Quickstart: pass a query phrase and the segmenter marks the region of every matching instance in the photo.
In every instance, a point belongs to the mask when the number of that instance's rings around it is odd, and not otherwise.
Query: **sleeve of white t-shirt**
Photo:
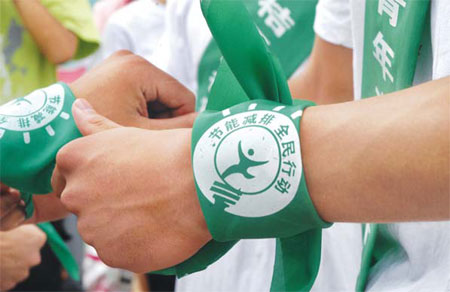
[[[320,0],[316,8],[316,14],[314,26],[314,30],[317,35],[326,41],[334,44],[344,46],[348,48],[353,48],[352,32],[351,19],[352,19],[351,14],[350,0]]]
[[[432,0],[431,12],[432,14],[431,18],[432,36],[433,58],[433,79],[445,77],[450,75],[450,16],[450,1],[446,0]]]
[[[133,47],[132,42],[126,30],[121,26],[113,22],[108,22],[106,26],[102,35],[102,45],[101,49],[102,53],[102,59],[106,59],[112,54],[120,50],[125,50],[134,51]]]

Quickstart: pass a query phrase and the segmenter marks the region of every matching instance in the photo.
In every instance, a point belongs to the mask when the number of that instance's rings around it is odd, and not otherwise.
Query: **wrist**
[[[182,178],[183,189],[186,190],[186,195],[192,203],[193,209],[189,210],[189,212],[192,212],[193,218],[192,222],[195,226],[194,229],[198,238],[205,243],[212,239],[212,237],[208,229],[206,221],[199,202],[195,185],[192,163],[191,150],[191,146],[192,128],[188,128],[176,130],[182,132],[182,142],[180,146],[181,156],[183,158],[178,160],[178,168],[183,170]]]
[[[215,240],[224,241],[245,238],[288,237],[313,229],[330,226],[319,217],[309,197],[308,190],[303,173],[299,136],[302,111],[314,103],[301,100],[292,106],[266,101],[247,101],[224,111],[206,112],[199,116],[194,126],[192,142],[193,148],[193,166],[198,197],[210,231]]]

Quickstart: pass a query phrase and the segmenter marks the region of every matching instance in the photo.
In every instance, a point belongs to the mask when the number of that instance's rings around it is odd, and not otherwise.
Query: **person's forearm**
[[[58,64],[70,60],[75,55],[78,44],[78,39],[73,33],[61,25],[47,10],[38,0],[14,0],[14,3],[22,19],[23,24],[34,40],[43,54],[51,63]]]
[[[301,127],[302,154],[306,179],[312,200],[323,219],[332,222],[382,222],[436,220],[450,220],[449,207],[449,123],[450,77],[398,92],[362,101],[308,108],[304,114]]]
[[[289,85],[292,96],[297,99],[310,100],[318,104],[328,104],[349,101],[353,99],[352,49],[332,44],[316,36],[313,50],[304,70],[298,75],[289,80]]]

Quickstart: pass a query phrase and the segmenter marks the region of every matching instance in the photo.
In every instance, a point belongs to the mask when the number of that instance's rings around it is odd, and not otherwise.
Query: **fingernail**
[[[94,110],[88,101],[84,99],[77,99],[74,103],[74,105],[73,106],[80,110],[84,112],[91,112],[89,113],[95,112]]]

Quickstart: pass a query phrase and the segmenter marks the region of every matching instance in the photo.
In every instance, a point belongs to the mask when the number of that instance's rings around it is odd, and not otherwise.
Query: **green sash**
[[[267,1],[248,0],[243,1],[264,39],[271,50],[278,58],[284,71],[286,76],[291,76],[295,71],[305,60],[309,55],[312,49],[315,35],[313,29],[315,9],[318,0],[300,1],[283,0],[273,1]],[[218,69],[222,55],[216,42],[213,38],[205,50],[199,65],[198,72],[197,110],[204,110],[207,103],[210,90]]]
[[[429,7],[429,0],[414,1],[398,0],[367,0],[366,4],[364,42],[364,48],[361,98],[366,98],[376,95],[381,95],[407,88],[412,85],[420,48],[422,34],[427,25],[427,19]],[[403,256],[403,250],[396,240],[391,236],[386,224],[366,224],[363,228],[363,250],[361,266],[356,287],[357,292],[365,290],[368,278],[379,260],[388,255]]]

